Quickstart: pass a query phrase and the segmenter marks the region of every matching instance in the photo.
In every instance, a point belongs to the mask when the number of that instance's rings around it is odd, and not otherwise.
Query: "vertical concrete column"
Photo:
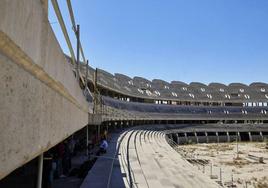
[[[42,183],[43,169],[43,152],[38,158],[38,167],[37,182],[37,186],[35,187],[39,188],[42,188]]]
[[[177,143],[180,144],[179,135],[178,133],[176,134],[177,138]]]
[[[252,139],[251,132],[248,132],[249,136],[250,143],[251,141],[252,143]]]
[[[188,139],[186,131],[184,134],[185,136],[185,140],[188,145]]]
[[[172,134],[175,136],[176,141],[174,140],[178,145],[178,134],[174,133],[176,134]]]
[[[194,132],[196,139],[198,145],[199,141],[199,140],[196,132]]]
[[[207,143],[209,143],[209,138],[207,132],[205,132],[206,140]]]
[[[260,130],[260,136],[262,141],[264,141],[264,138],[262,132]]]
[[[89,153],[88,147],[89,143],[89,134],[88,125],[86,125],[86,153],[87,157]]]
[[[227,142],[230,142],[230,136],[228,130],[227,133]]]
[[[242,141],[241,140],[240,132],[237,133],[238,137],[238,141]]]
[[[219,142],[219,137],[218,132],[216,132],[217,142],[218,144]]]

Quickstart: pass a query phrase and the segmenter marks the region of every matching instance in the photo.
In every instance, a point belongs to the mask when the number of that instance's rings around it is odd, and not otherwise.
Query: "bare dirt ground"
[[[185,145],[179,146],[181,153],[190,162],[200,170],[225,187],[229,187],[248,188],[252,187],[261,188],[268,188],[268,149],[266,149],[266,143],[260,143],[248,142],[246,143],[238,143],[238,156],[237,153],[237,144],[235,143],[204,144],[189,145]]]

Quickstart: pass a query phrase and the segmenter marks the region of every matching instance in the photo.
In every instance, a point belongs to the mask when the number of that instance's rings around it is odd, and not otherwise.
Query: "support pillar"
[[[260,131],[261,140],[264,141],[264,138],[262,132]]]
[[[185,136],[186,143],[188,144],[188,139],[186,131],[184,134]]]
[[[206,139],[206,143],[209,143],[209,139],[208,134],[209,133],[205,132]]]
[[[227,133],[227,142],[230,142],[230,136],[228,130]]]
[[[218,132],[216,132],[217,142],[218,144],[219,142],[219,137]]]
[[[196,138],[197,144],[199,143],[199,140],[196,132],[194,133]]]
[[[89,134],[88,125],[86,125],[86,153],[87,157],[89,153],[88,149],[89,141],[88,142],[89,138]]]
[[[251,141],[252,143],[252,139],[251,132],[248,132],[249,136],[250,143]]]
[[[38,167],[37,182],[37,188],[42,188],[42,183],[43,169],[43,152],[38,158]]]
[[[238,137],[238,141],[242,141],[241,140],[240,132],[237,133]]]

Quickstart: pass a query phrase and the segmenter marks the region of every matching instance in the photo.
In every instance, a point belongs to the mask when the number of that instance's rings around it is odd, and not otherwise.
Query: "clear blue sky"
[[[227,84],[233,82],[242,82],[247,84],[256,81],[268,82],[267,70],[268,66],[268,0],[76,0],[72,2],[76,20],[81,26],[81,40],[86,56],[90,62],[91,66],[100,68],[112,73],[122,73],[131,77],[140,76],[150,79],[158,78],[168,81],[176,80],[183,81],[187,83],[195,81],[206,83],[219,82]],[[50,7],[49,19],[64,52],[69,53],[64,40],[52,8]],[[67,26],[71,33],[71,26],[65,0],[58,0]],[[76,43],[72,32],[72,37],[74,48]]]

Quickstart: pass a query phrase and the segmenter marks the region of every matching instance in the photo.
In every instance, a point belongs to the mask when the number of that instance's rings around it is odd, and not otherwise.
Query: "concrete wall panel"
[[[59,142],[63,139],[85,126],[88,119],[88,114],[81,110],[78,110],[77,106],[49,87],[1,54],[0,55],[0,80],[0,131],[0,149],[0,179],[13,170]]]
[[[85,99],[72,71],[71,67],[67,62],[59,44],[49,24],[46,11],[40,0],[1,0],[0,5],[0,96],[0,179],[12,171],[64,139],[65,138],[83,127],[88,123],[88,104]]]
[[[205,136],[198,136],[198,139],[199,143],[207,143],[207,137]]]
[[[227,135],[223,135],[219,136],[219,140],[220,144],[222,142],[228,142],[228,138]]]
[[[28,71],[30,71],[40,77],[39,79],[46,79],[44,75],[47,75],[59,85],[56,87],[61,87],[63,91],[68,93],[72,96],[82,105],[84,105],[85,100],[73,74],[70,65],[68,65],[66,59],[50,25],[48,21],[47,15],[40,0],[0,0],[0,35],[0,50],[6,55],[14,60],[14,62],[22,66]],[[18,51],[23,52],[25,57],[19,57],[15,58],[15,56],[21,55]],[[11,46],[10,42],[16,46]],[[22,60],[27,58],[27,62]],[[84,108],[88,108],[85,105]]]

